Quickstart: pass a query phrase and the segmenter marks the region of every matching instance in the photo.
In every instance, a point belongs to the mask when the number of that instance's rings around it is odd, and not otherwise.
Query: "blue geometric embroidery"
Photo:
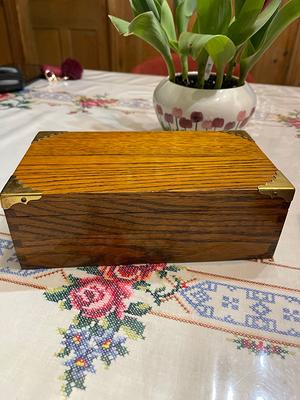
[[[250,307],[259,317],[263,317],[271,312],[271,309],[265,305],[260,301],[259,301],[250,306]]]
[[[222,306],[225,308],[229,308],[230,307],[234,310],[238,310],[239,308],[239,299],[234,297],[230,298],[229,296],[223,296]]]
[[[12,240],[8,240],[0,238],[0,255],[3,256],[3,250],[7,250],[7,249],[9,250],[13,248],[13,244]]]
[[[37,269],[31,270],[32,269],[24,270],[13,268],[0,268],[0,274],[9,274],[17,276],[26,277],[34,275],[48,270],[45,268],[41,269]]]
[[[41,269],[27,270],[22,270],[18,268],[14,267],[10,267],[12,262],[13,266],[17,262],[17,258],[14,250],[14,246],[12,240],[9,240],[0,238],[0,256],[2,256],[1,262],[3,266],[0,266],[0,274],[8,274],[25,277],[31,276],[47,270],[45,268]]]
[[[286,320],[297,322],[299,322],[300,324],[300,311],[298,310],[291,310],[288,308],[283,308],[283,318]]]
[[[205,280],[186,288],[182,288],[179,292],[198,314],[202,317],[238,326],[250,328],[271,333],[275,333],[286,336],[300,337],[300,328],[294,324],[300,322],[300,298],[294,296],[260,290],[221,282]]]

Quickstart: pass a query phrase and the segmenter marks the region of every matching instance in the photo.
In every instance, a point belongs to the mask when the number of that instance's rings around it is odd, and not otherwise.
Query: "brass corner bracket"
[[[16,204],[27,204],[33,200],[38,200],[42,197],[42,193],[38,193],[27,187],[24,187],[20,181],[14,176],[12,176],[7,183],[4,188],[1,194],[1,204],[3,209],[6,210],[10,208]]]
[[[37,142],[43,139],[51,137],[57,135],[62,134],[67,132],[59,131],[40,131],[35,137],[32,142],[32,143]]]
[[[272,181],[266,183],[266,184],[258,186],[258,189],[261,194],[268,196],[272,198],[281,198],[290,203],[293,199],[295,191],[294,187],[288,179],[283,175],[281,171],[276,171],[276,172]]]
[[[21,195],[7,195],[1,194],[1,205],[4,210],[6,210],[10,208],[16,204],[27,204],[31,201],[33,200],[37,200],[41,199],[42,195],[33,195],[30,193],[24,193]]]
[[[246,131],[242,130],[231,130],[229,131],[225,131],[226,133],[241,137],[242,138],[252,142],[254,142],[254,140],[252,138]]]

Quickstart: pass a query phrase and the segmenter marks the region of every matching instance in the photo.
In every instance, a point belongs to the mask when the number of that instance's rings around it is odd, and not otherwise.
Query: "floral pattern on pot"
[[[253,115],[255,111],[255,107],[252,108],[249,114],[244,110],[239,111],[234,121],[225,121],[224,118],[218,117],[213,119],[205,118],[204,112],[198,111],[193,111],[188,116],[184,116],[183,110],[179,107],[175,107],[169,112],[163,109],[162,105],[156,103],[155,108],[158,119],[161,125],[164,130],[192,130],[196,131],[201,130],[236,130],[244,128],[245,126]]]
[[[247,83],[237,87],[217,90],[211,89],[198,89],[177,84],[165,78],[156,87],[153,94],[153,103],[159,122],[164,130],[191,130],[195,131],[212,130],[239,130],[244,128],[254,113],[257,102],[257,98],[252,86]],[[191,72],[190,75],[198,74],[195,72]]]

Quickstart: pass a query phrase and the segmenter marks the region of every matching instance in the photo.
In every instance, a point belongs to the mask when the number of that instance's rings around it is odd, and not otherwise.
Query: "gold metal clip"
[[[293,199],[295,191],[294,187],[288,179],[283,175],[281,171],[276,171],[276,172],[272,181],[266,183],[266,184],[258,186],[258,189],[261,194],[268,196],[272,198],[281,198],[290,203]]]
[[[4,210],[8,209],[14,205],[19,203],[27,205],[31,200],[38,200],[42,197],[42,193],[37,193],[30,188],[24,187],[20,181],[14,176],[12,176],[7,183],[4,188],[1,194],[1,205]]]

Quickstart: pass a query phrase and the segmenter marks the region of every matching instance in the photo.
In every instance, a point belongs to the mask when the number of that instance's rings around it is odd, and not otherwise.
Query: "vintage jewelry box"
[[[38,134],[20,164],[2,192],[1,198],[18,257],[22,267],[61,267],[104,264],[122,264],[168,262],[185,262],[269,257],[273,256],[295,189],[257,146],[246,132],[187,132],[42,132]]]

